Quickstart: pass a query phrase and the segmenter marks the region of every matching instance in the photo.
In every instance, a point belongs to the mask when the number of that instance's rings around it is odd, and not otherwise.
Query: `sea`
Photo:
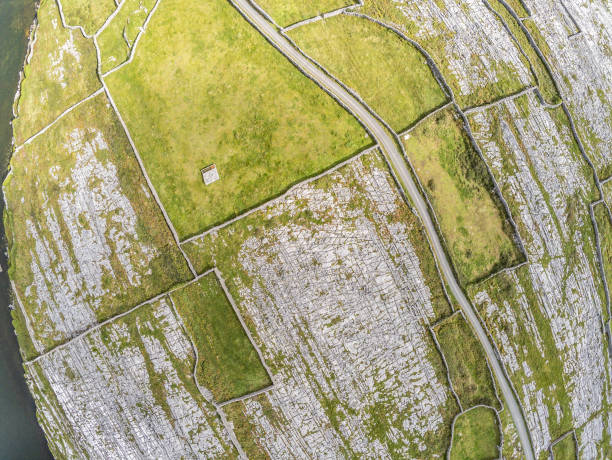
[[[10,308],[11,300],[10,285],[7,275],[7,254],[4,227],[0,219],[0,309],[0,460],[32,460],[53,458],[47,446],[45,438],[36,418],[34,403],[25,381],[24,371],[16,337],[11,322]],[[36,4],[33,0],[0,0],[0,177],[3,181],[6,175],[11,153],[11,132],[12,106],[27,47],[28,31],[34,19]],[[4,209],[4,203],[0,201],[0,217]]]

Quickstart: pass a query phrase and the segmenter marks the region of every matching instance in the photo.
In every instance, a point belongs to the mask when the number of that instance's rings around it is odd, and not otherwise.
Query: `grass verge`
[[[196,371],[198,382],[211,391],[216,401],[221,402],[247,394],[270,385],[271,381],[256,352],[214,273],[210,274],[172,294],[178,312],[198,352],[199,358],[199,366]]]
[[[193,2],[186,0],[163,0],[139,43],[138,52],[131,63],[109,76],[106,80],[139,150],[151,179],[180,237],[185,238],[239,214],[281,193],[291,185],[353,155],[372,142],[356,120],[310,80],[303,75],[263,38],[228,2],[212,0]],[[206,187],[199,170],[212,163],[216,164],[221,179]]]
[[[602,203],[596,205],[593,209],[597,223],[604,270],[609,290],[612,286],[612,223],[606,208]],[[605,323],[609,320],[607,311],[604,307],[603,317]]]
[[[451,381],[463,407],[467,408],[477,405],[487,405],[492,407],[499,408],[499,404],[495,394],[495,390],[488,365],[479,343],[462,315],[458,314],[436,326],[434,330],[448,365]]]
[[[453,442],[450,453],[450,460],[491,460],[499,457],[498,447],[501,442],[497,419],[495,411],[489,408],[481,407],[477,407],[458,416],[454,425]]]
[[[402,138],[407,153],[430,199],[461,282],[465,284],[476,281],[500,269],[518,263],[524,258],[514,241],[514,232],[500,200],[493,190],[494,185],[483,160],[474,149],[464,129],[461,118],[452,108],[448,108],[427,119]]]
[[[393,32],[369,20],[355,16],[340,15],[306,25],[290,31],[289,34],[304,51],[324,66],[329,72],[358,93],[394,130],[398,132],[410,126],[425,114],[446,102],[446,97],[431,71],[423,55],[411,44]]]

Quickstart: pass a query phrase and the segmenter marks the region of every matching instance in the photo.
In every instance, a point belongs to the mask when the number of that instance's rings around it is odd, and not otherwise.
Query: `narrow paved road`
[[[340,100],[368,128],[395,169],[406,191],[410,196],[423,223],[441,270],[453,295],[460,305],[466,317],[473,327],[489,361],[517,430],[527,459],[535,460],[527,426],[521,408],[486,332],[480,322],[475,311],[459,286],[428,211],[427,206],[416,185],[401,152],[393,139],[378,120],[359,101],[340,85],[322,71],[289,42],[248,0],[232,0],[237,9],[267,38],[277,47],[302,71]]]

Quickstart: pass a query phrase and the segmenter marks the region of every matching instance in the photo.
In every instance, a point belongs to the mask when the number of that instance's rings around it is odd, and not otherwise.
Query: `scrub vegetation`
[[[117,7],[113,0],[61,0],[62,9],[64,14],[67,25],[74,26],[82,26],[85,31],[88,35],[93,35],[104,23]]]
[[[143,159],[147,170],[174,225],[181,238],[191,236],[272,198],[297,182],[351,156],[372,142],[355,119],[282,56],[227,2],[213,1],[163,0],[139,43],[138,53],[129,65],[110,75],[106,80]],[[199,169],[215,162],[221,179],[208,186],[204,185]]]
[[[18,145],[50,123],[69,107],[102,87],[96,75],[96,55],[93,43],[84,38],[79,30],[63,29],[56,2],[52,0],[42,0],[37,16],[39,24],[35,32],[36,41],[30,63],[24,67],[25,78],[22,82],[18,108],[18,116],[13,123],[15,142]]]
[[[199,361],[196,373],[199,384],[210,390],[218,403],[247,394],[270,385],[271,381],[256,352],[214,273],[212,273],[170,295],[198,352]]]
[[[380,115],[396,131],[400,131],[411,125],[425,114],[446,103],[446,97],[431,71],[423,55],[411,44],[393,32],[367,19],[346,15],[339,15],[331,18],[302,26],[289,32],[290,37],[295,40],[299,47],[325,67],[329,72],[358,93],[372,109]]]
[[[484,407],[477,407],[462,414],[455,420],[453,436],[453,442],[450,453],[450,460],[492,460],[499,458],[499,452],[498,447],[501,442],[497,419],[494,410]]]
[[[454,265],[462,283],[474,282],[499,269],[513,265],[521,261],[523,256],[514,241],[514,233],[501,202],[493,190],[493,183],[483,160],[474,149],[463,127],[462,120],[452,107],[439,112],[419,125],[403,138],[406,151],[426,192],[430,198]]]
[[[355,4],[355,2],[350,0],[316,0],[312,1],[294,0],[258,0],[257,4],[273,18],[282,28],[298,22],[324,13]]]
[[[487,405],[493,407],[499,406],[487,361],[479,343],[462,315],[457,314],[438,325],[434,330],[447,363],[452,384],[464,408],[468,408],[477,405]]]
[[[233,425],[234,432],[241,446],[249,459],[256,460],[269,460],[271,457],[260,443],[261,442],[257,433],[258,427],[251,422],[245,412],[245,408],[243,402],[234,402],[222,408]],[[275,423],[287,423],[282,416],[271,405],[268,400],[266,394],[253,397],[253,400],[258,402],[261,406],[265,417]]]

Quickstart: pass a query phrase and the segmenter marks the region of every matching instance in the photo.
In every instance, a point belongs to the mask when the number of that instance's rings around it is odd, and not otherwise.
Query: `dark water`
[[[10,298],[10,287],[6,273],[6,248],[3,225],[0,218],[0,264],[3,270],[0,274],[0,459],[12,460],[17,459],[32,460],[52,458],[41,430],[36,420],[34,404],[24,380],[23,369],[16,339],[12,326],[9,308]],[[0,179],[4,180],[10,155],[10,128],[9,123],[12,117],[12,105],[20,71],[26,51],[28,29],[33,20],[35,6],[33,0],[0,0]],[[5,206],[0,199],[0,216]]]

